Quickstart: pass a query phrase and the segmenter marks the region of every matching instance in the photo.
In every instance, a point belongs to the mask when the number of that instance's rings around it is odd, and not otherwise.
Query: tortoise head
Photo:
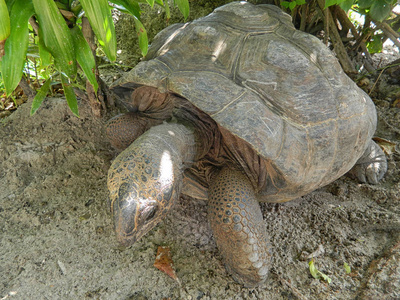
[[[135,149],[135,145],[132,145],[115,159],[109,170],[108,179],[108,188],[110,193],[111,209],[114,221],[114,228],[119,242],[126,246],[130,246],[151,230],[164,218],[176,200],[177,196],[172,163],[169,159],[165,159],[166,155],[161,155],[161,159],[157,159],[156,154],[150,156],[148,150],[144,153]]]
[[[132,245],[135,242],[157,225],[161,220],[159,205],[155,199],[140,197],[137,192],[136,185],[128,182],[123,182],[119,187],[117,197],[111,201],[111,210],[113,215],[115,232],[116,232],[118,241],[122,244],[126,246]]]

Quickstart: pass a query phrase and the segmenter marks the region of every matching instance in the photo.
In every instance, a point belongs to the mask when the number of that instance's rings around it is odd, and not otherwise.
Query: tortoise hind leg
[[[224,167],[214,179],[210,187],[209,192],[208,214],[210,222],[217,245],[222,256],[227,270],[233,277],[238,282],[247,287],[255,287],[265,281],[269,270],[270,256],[262,214],[253,187],[247,177],[240,172],[225,168]]]
[[[365,183],[377,184],[383,177],[387,170],[387,160],[385,155],[381,148],[373,141],[371,140],[363,155],[359,159],[353,168],[348,172],[357,178],[360,182]]]

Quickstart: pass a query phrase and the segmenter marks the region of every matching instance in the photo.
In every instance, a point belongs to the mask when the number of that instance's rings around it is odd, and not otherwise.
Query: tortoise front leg
[[[210,222],[217,245],[222,256],[227,270],[233,277],[238,282],[247,287],[252,287],[257,286],[266,280],[269,269],[270,257],[265,228],[261,211],[255,195],[255,191],[248,178],[239,171],[223,168],[214,179],[209,190],[209,195],[208,214]]]

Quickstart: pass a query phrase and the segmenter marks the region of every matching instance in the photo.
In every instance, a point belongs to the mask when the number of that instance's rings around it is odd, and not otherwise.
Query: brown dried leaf
[[[156,258],[154,263],[154,267],[165,273],[173,279],[179,282],[174,269],[173,267],[172,256],[171,258],[170,248],[166,246],[159,246],[158,249]]]
[[[385,153],[385,154],[390,155],[394,153],[395,152],[396,144],[388,140],[382,138],[376,137],[373,138],[373,139],[382,149]]]

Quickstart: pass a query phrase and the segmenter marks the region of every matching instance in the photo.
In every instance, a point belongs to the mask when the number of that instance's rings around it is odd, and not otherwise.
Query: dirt
[[[106,174],[114,154],[104,136],[104,121],[93,117],[84,103],[80,103],[81,118],[73,117],[62,98],[48,99],[34,117],[29,116],[30,103],[23,104],[16,112],[2,121],[0,133],[1,142],[0,197],[0,299],[356,299],[400,299],[400,157],[398,149],[388,156],[389,170],[383,181],[378,185],[359,184],[350,178],[344,177],[327,186],[297,200],[283,204],[262,204],[265,222],[274,250],[270,279],[264,286],[256,289],[246,289],[235,283],[222,266],[206,217],[206,203],[189,199],[181,199],[169,217],[130,249],[118,245],[115,239],[107,203]],[[400,109],[389,105],[378,106],[379,124],[377,135],[400,145]],[[153,266],[158,245],[169,246],[180,284]],[[331,282],[313,278],[309,270],[311,258],[318,270],[330,278]],[[346,273],[345,263],[352,269]]]

